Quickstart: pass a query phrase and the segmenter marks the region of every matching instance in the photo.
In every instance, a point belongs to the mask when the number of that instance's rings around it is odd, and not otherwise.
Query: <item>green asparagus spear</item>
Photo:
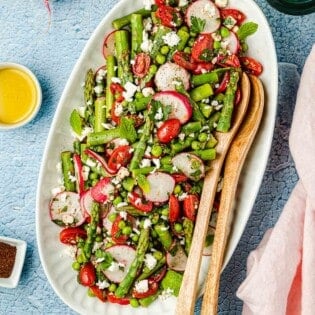
[[[164,26],[160,26],[155,34],[153,42],[152,50],[151,48],[150,54],[153,59],[155,59],[160,50],[161,47],[165,44],[163,38],[166,34],[172,31],[170,28]]]
[[[139,299],[139,302],[142,307],[147,307],[153,302],[156,300],[160,293],[161,292],[158,292],[154,294],[144,298]]]
[[[208,83],[201,85],[191,90],[190,93],[191,98],[196,102],[200,101],[209,97],[213,95],[213,90],[210,84]]]
[[[71,180],[71,177],[75,176],[74,165],[72,159],[72,153],[69,151],[63,151],[61,154],[61,162],[64,184],[66,191],[71,191],[75,192],[76,190],[76,186],[75,182]]]
[[[114,96],[112,92],[110,87],[112,80],[113,77],[115,77],[115,72],[116,61],[114,56],[110,55],[109,54],[106,58],[107,75],[106,80],[107,81],[106,88],[106,118],[110,118],[111,116],[111,109],[114,102]]]
[[[139,241],[137,247],[136,252],[136,256],[131,265],[125,277],[121,282],[117,288],[115,292],[116,297],[122,297],[126,295],[129,291],[132,285],[136,279],[138,273],[144,261],[146,251],[147,251],[149,244],[149,239],[150,233],[148,228],[143,228],[140,233]]]
[[[237,71],[232,71],[231,69],[230,76],[230,80],[227,87],[225,95],[224,102],[220,118],[219,119],[216,130],[222,132],[228,132],[230,128],[234,106],[235,93],[236,93],[238,81],[239,79],[239,72]]]
[[[112,23],[113,27],[116,29],[120,29],[130,24],[132,14],[139,14],[143,17],[150,17],[151,15],[151,10],[139,9],[141,10],[136,11],[132,13],[117,19],[115,19]]]
[[[122,138],[127,139],[127,140],[132,143],[136,141],[137,135],[134,125],[134,121],[130,119],[123,117],[122,117],[120,121],[120,124],[115,128],[98,132],[90,133],[87,137],[87,144],[88,146],[92,146],[104,144],[109,142],[116,138]]]
[[[162,267],[165,265],[166,261],[166,259],[164,255],[163,258],[159,260],[158,261],[155,267],[152,269],[146,272],[143,272],[137,279],[138,281],[143,280],[148,278]]]
[[[126,30],[120,30],[115,32],[114,37],[115,35],[115,43],[116,57],[119,62],[118,63],[118,68],[117,73],[119,78],[120,78],[122,85],[124,85],[128,82],[132,82],[133,81],[133,77],[130,68],[130,57],[129,36],[129,32]]]
[[[89,69],[86,74],[84,89],[84,98],[86,106],[90,106],[93,105],[95,93],[94,92],[94,88],[95,82],[94,77],[94,73],[92,69]]]
[[[187,218],[184,218],[183,223],[183,227],[185,238],[185,251],[188,256],[189,254],[189,253],[192,241],[193,236],[194,222]]]
[[[161,223],[154,226],[154,229],[157,234],[160,241],[166,250],[168,250],[171,248],[173,241],[171,234],[165,225]]]
[[[210,149],[198,150],[193,151],[194,154],[198,156],[203,160],[205,161],[214,160],[216,157],[216,149],[212,148],[208,148]]]
[[[98,97],[95,101],[94,105],[95,111],[95,121],[94,130],[95,132],[99,132],[104,130],[103,123],[105,123],[106,108],[106,104],[105,97]]]
[[[131,58],[133,59],[138,52],[140,51],[140,47],[143,40],[143,18],[141,14],[132,14],[131,17],[131,39],[132,37],[131,44]]]

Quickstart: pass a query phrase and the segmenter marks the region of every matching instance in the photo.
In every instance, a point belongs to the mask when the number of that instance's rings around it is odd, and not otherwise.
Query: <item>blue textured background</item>
[[[95,28],[109,9],[117,2],[113,0],[51,0],[52,12],[52,23],[48,29],[48,16],[42,0],[0,0],[0,61],[8,61],[21,63],[31,68],[38,77],[43,89],[43,104],[37,118],[26,126],[15,131],[0,132],[0,167],[1,171],[0,182],[0,235],[24,239],[28,243],[26,259],[20,283],[16,289],[0,288],[0,314],[75,314],[56,295],[47,281],[40,263],[36,245],[35,228],[35,205],[37,178],[46,139],[55,109],[67,79],[86,42]],[[273,143],[270,157],[261,188],[245,231],[233,257],[222,275],[219,314],[241,314],[242,302],[235,297],[235,292],[245,276],[246,259],[249,252],[255,248],[261,239],[266,229],[274,225],[297,179],[293,162],[290,156],[287,142],[289,133],[298,82],[297,71],[301,71],[306,57],[315,41],[315,14],[301,17],[294,17],[282,14],[274,10],[263,0],[257,1],[269,20],[275,40],[279,62],[295,63],[297,67],[280,67],[280,74],[285,74],[280,80],[279,106]],[[200,306],[200,300],[197,306],[196,315]]]

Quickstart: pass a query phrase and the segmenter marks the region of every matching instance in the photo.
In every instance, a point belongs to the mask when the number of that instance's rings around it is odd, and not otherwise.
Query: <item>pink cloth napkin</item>
[[[294,159],[299,178],[299,180],[283,210],[279,219],[274,228],[267,231],[258,248],[249,255],[247,263],[247,277],[237,291],[237,296],[244,301],[243,315],[315,315],[315,309],[315,44],[306,61],[300,82],[289,141],[290,150]]]

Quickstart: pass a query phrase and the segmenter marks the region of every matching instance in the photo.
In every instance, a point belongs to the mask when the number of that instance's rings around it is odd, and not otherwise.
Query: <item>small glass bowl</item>
[[[17,286],[20,279],[21,274],[25,258],[26,251],[27,245],[25,241],[6,237],[0,236],[0,242],[2,242],[16,247],[16,255],[14,265],[10,277],[6,278],[0,278],[0,287],[14,288]]]
[[[0,121],[0,131],[3,130],[8,130],[17,128],[23,126],[31,121],[37,114],[41,106],[42,100],[42,90],[39,82],[37,78],[33,72],[28,68],[20,64],[9,62],[0,62],[0,70],[3,69],[15,69],[20,71],[27,75],[32,81],[34,84],[36,92],[36,102],[33,109],[31,113],[23,119],[15,123],[4,123]]]

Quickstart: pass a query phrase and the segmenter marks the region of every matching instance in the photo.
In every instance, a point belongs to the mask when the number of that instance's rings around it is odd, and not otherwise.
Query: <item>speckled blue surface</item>
[[[41,0],[20,1],[16,0],[0,0],[0,61],[8,61],[21,63],[31,68],[38,77],[43,89],[43,105],[36,119],[26,126],[15,131],[0,132],[0,235],[24,239],[28,243],[26,259],[20,283],[16,289],[0,288],[0,315],[13,314],[75,314],[72,310],[59,299],[52,289],[46,278],[40,263],[36,245],[35,226],[35,205],[37,178],[46,139],[55,109],[67,79],[87,40],[101,19],[117,1],[111,0],[52,0],[52,23],[48,29],[48,16]],[[281,77],[280,84],[279,106],[271,154],[260,191],[248,223],[235,253],[223,274],[221,284],[219,314],[241,314],[242,304],[235,296],[235,292],[245,276],[246,259],[249,252],[257,246],[266,229],[274,225],[297,179],[296,173],[288,148],[288,139],[298,81],[298,73],[302,68],[306,57],[315,41],[315,14],[301,17],[293,17],[279,13],[262,0],[257,0],[266,15],[272,29],[276,45],[279,62],[295,63],[296,67],[281,65],[280,70]],[[200,300],[196,308],[196,315],[200,306]]]

